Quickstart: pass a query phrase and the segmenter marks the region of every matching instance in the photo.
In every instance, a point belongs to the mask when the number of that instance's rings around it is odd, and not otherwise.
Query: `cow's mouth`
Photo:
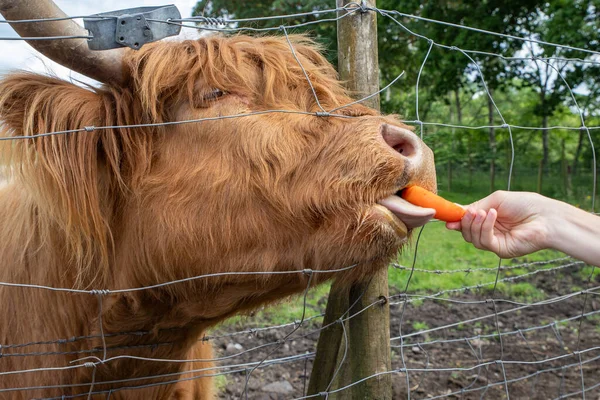
[[[414,205],[408,202],[401,197],[401,190],[379,201],[376,206],[379,211],[383,212],[387,219],[400,236],[406,236],[410,229],[421,226],[428,222],[435,215],[435,210]]]

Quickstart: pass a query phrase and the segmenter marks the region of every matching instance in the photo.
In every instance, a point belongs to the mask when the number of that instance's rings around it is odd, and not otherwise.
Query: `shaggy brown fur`
[[[121,289],[145,286],[203,274],[244,271],[329,270],[361,263],[338,277],[350,283],[369,275],[377,265],[382,267],[406,239],[372,208],[376,202],[412,182],[432,189],[435,185],[432,157],[428,151],[421,164],[409,166],[386,147],[379,130],[384,123],[400,126],[399,121],[358,105],[340,111],[361,118],[346,119],[275,113],[157,127],[111,128],[117,126],[206,118],[268,110],[318,111],[313,95],[284,38],[235,36],[153,44],[126,54],[124,67],[131,79],[124,87],[82,88],[55,78],[27,73],[15,73],[0,82],[1,135],[14,137],[94,126],[110,128],[24,140],[4,141],[0,147],[6,184],[0,187],[0,281],[72,288]],[[286,275],[231,275],[208,278],[147,290],[102,296],[102,325],[109,357],[122,354],[170,359],[211,359],[210,346],[198,340],[204,330],[227,317],[304,290],[308,277],[301,273]],[[98,296],[28,288],[0,287],[0,343],[4,345],[99,334]],[[210,362],[176,363],[143,361],[125,358],[97,366],[94,391],[174,380],[208,373],[183,374],[186,370],[212,367]],[[0,375],[0,389],[34,386],[57,386],[38,390],[0,392],[0,398],[13,399],[70,395],[88,392],[93,368]],[[88,353],[79,351],[103,346],[99,337],[52,344],[3,349],[0,372],[45,367],[66,367],[72,360],[90,355],[102,357],[102,351]],[[328,109],[351,101],[335,78],[335,72],[311,42],[299,36],[292,41],[323,105]],[[110,399],[207,399],[213,397],[209,377],[170,385],[115,391]],[[8,353],[67,352],[72,354],[15,357]],[[332,274],[314,275],[313,284],[332,278]],[[170,373],[169,378],[136,380],[141,377]],[[152,331],[145,335],[112,335],[132,331]],[[128,383],[108,384],[102,382],[129,378]],[[153,343],[162,344],[154,347],[119,348]],[[216,88],[226,93],[213,99]]]

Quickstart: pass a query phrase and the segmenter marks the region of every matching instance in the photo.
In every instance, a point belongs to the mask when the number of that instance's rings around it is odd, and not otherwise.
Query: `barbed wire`
[[[554,322],[554,323],[545,325],[527,328],[516,331],[502,333],[502,335],[508,335],[521,334],[531,331],[549,327],[566,322],[572,321],[581,318],[578,316],[574,317]],[[494,334],[488,335],[479,335],[474,337],[449,340],[442,340],[418,343],[419,346],[428,345],[436,343],[449,343],[457,341],[468,341],[484,338],[494,338]],[[235,368],[241,366],[255,365],[258,363],[249,363],[218,367],[213,367],[184,372],[183,374],[195,373],[205,371],[210,369],[229,368]],[[138,378],[131,378],[127,380],[112,381],[106,383],[123,383],[129,381],[144,379],[151,379],[177,375],[175,374],[167,374],[163,375],[158,375],[150,377]],[[310,353],[305,355],[300,355],[274,360],[276,362],[283,362],[287,361],[292,362],[305,357],[310,357],[314,356],[314,353]],[[432,372],[449,371],[448,367],[441,369],[424,369],[428,372]],[[559,357],[540,361],[537,362],[545,362],[554,360],[565,357],[564,355]],[[474,367],[470,367],[470,369],[491,364],[489,363],[482,363]],[[600,313],[600,311],[596,311],[585,315],[586,317]],[[417,344],[407,344],[403,347],[413,346]],[[464,368],[460,369],[453,369],[454,371],[465,370]],[[420,369],[408,369],[416,372]],[[274,364],[269,360],[268,365]],[[516,363],[512,361],[506,363]],[[598,348],[594,348],[593,350],[598,350]],[[87,384],[78,384],[82,386]],[[232,372],[240,372],[239,370]],[[482,388],[477,389],[482,391]],[[59,386],[51,386],[55,387]],[[51,387],[43,387],[47,388]]]
[[[512,331],[502,332],[499,335],[497,332],[488,334],[480,334],[468,337],[444,339],[437,339],[425,341],[421,341],[412,343],[402,343],[399,345],[392,344],[391,347],[405,347],[424,346],[438,344],[445,344],[465,342],[484,339],[493,339],[502,336],[509,336],[522,335],[525,333],[555,327],[555,326],[578,320],[584,318],[600,314],[600,310],[596,310],[584,314],[583,316],[579,315],[559,320],[556,320],[550,323],[524,328]],[[404,341],[407,338],[412,337],[423,336],[433,331],[429,331],[424,330],[411,333],[411,336],[402,336],[391,338],[391,342],[398,340]],[[439,330],[448,329],[447,325],[435,330]],[[467,324],[472,321],[466,321]],[[461,321],[461,324],[466,323]]]
[[[435,373],[444,372],[462,372],[475,370],[486,366],[519,364],[530,365],[536,365],[548,363],[569,358],[590,352],[600,351],[600,347],[594,347],[575,353],[569,353],[534,361],[495,360],[484,362],[468,367],[428,368],[400,368],[371,375],[348,385],[338,389],[311,395],[295,398],[295,400],[305,399],[337,393],[350,388],[367,380],[383,375],[395,373],[420,372],[431,372]],[[490,387],[512,383],[531,378],[540,374],[566,368],[579,367],[596,361],[600,359],[600,355],[587,360],[559,367],[551,367],[543,370],[539,370],[535,373],[530,375],[509,380],[505,380],[486,385],[486,387],[480,387],[461,391],[458,393],[465,393],[471,391],[479,391]],[[244,368],[220,373],[199,375],[189,378],[184,378],[180,380],[167,382],[168,384],[206,377],[219,376],[242,372],[247,372],[248,368]],[[161,383],[153,383],[144,385],[121,387],[114,389],[92,392],[93,395],[99,394],[112,393],[123,390],[141,389],[163,384]],[[285,362],[296,361],[313,357],[314,353],[307,354],[281,359],[277,359],[263,363],[262,367],[265,367],[278,364],[282,361]],[[192,371],[187,371],[182,374],[196,373],[217,368],[209,367]],[[243,364],[229,366],[232,368],[254,366],[259,363],[247,363]],[[454,396],[455,392],[442,395],[428,398],[441,398]],[[87,396],[86,393],[63,397],[66,398],[71,398]],[[126,380],[115,381],[109,383],[126,383]],[[166,377],[163,374],[152,378]],[[61,399],[63,396],[52,399]],[[132,377],[129,381],[137,379]],[[595,386],[589,387],[590,391]],[[87,386],[91,384],[79,384]],[[61,385],[55,385],[56,388]]]
[[[499,269],[495,267],[484,267],[476,268],[478,267],[459,269],[437,270],[412,268],[396,263],[391,263],[389,267],[399,270],[412,270],[415,272],[433,274],[439,275],[463,273],[468,274],[475,272],[495,272]],[[573,258],[568,256],[550,260],[529,262],[508,266],[501,266],[499,270],[503,271],[541,266],[568,260],[573,260]]]
[[[284,339],[258,346],[239,353],[223,357],[208,359],[185,359],[179,360],[142,357],[123,355],[107,358],[101,360],[96,357],[86,357],[76,361],[85,361],[91,359],[97,359],[99,363],[105,363],[125,358],[158,362],[173,362],[177,363],[196,362],[223,361],[269,346],[280,345],[290,340],[299,338],[291,336],[300,326],[302,322],[294,322],[295,327],[293,331],[284,338]],[[534,303],[516,303],[524,305],[521,307],[504,311],[499,314],[504,314],[508,312],[513,312],[529,306],[537,306],[555,303],[576,296],[582,295],[589,292],[591,293],[595,290],[600,290],[599,286],[586,291],[580,291]],[[460,302],[464,304],[477,304],[495,302],[504,302],[515,303],[515,302],[505,299],[500,299],[476,301],[463,301],[456,299],[445,299],[436,297],[436,295],[431,296],[413,295],[390,295],[388,300],[401,296],[411,296],[415,298],[455,302]],[[31,356],[67,354],[68,355],[89,352],[102,352],[103,348],[94,348],[96,349],[78,351],[43,353],[2,353],[5,357],[16,356]],[[173,344],[171,343],[159,343],[155,344],[132,346],[123,346],[112,348],[106,350],[120,350],[130,348],[153,347]],[[346,322],[370,308],[381,302],[377,301],[356,312],[341,320],[340,322]],[[405,338],[413,336],[425,334],[438,330],[448,328],[449,326],[441,327],[405,335]],[[329,326],[325,326],[307,333],[304,337],[314,335]],[[469,323],[478,320],[489,318],[495,314],[491,314],[468,321],[461,321],[461,323]],[[20,373],[35,372],[40,372],[47,369],[17,371]],[[10,345],[2,347],[9,348],[16,348],[24,345]],[[451,290],[454,291],[466,290],[471,287],[464,287]],[[0,372],[0,376],[18,373],[13,371],[8,373],[4,373]],[[43,344],[54,343],[64,343],[64,341],[58,341],[54,342],[42,342]],[[447,291],[438,293],[439,296],[452,291]],[[139,331],[134,333],[123,333],[128,334],[140,335]],[[510,277],[512,279],[522,277],[520,276]],[[571,263],[566,266],[571,266],[577,263]],[[391,338],[392,342],[399,338]],[[55,370],[53,367],[46,370]],[[550,272],[552,270],[539,270]],[[560,268],[565,266],[559,266],[555,270]],[[530,274],[523,274],[524,277]],[[406,303],[410,302],[410,300],[403,302]],[[114,333],[112,336],[119,335]],[[399,303],[390,303],[392,305]],[[92,336],[96,338],[100,336]]]
[[[85,336],[78,336],[58,339],[17,344],[3,344],[1,349],[10,349],[21,348],[39,345],[49,345],[56,344],[60,345],[73,343],[79,341],[100,338],[100,335],[89,335]],[[204,335],[200,340],[206,341],[248,334],[255,335],[260,332],[300,325],[300,321],[296,320],[288,323],[278,325],[246,329],[245,330],[217,335]],[[466,273],[481,271],[496,271],[496,268],[472,268],[452,270],[428,270],[415,268],[414,272],[437,274]],[[525,263],[500,268],[503,270],[526,268],[549,264],[573,259],[570,257],[564,257],[551,260]],[[441,296],[445,294],[454,293],[461,291],[468,291],[472,289],[480,289],[487,284],[477,284],[477,285],[461,287],[439,292],[430,296],[420,296],[424,298],[433,298]],[[132,332],[108,333],[103,336],[107,337],[130,336],[142,336],[151,334],[154,332],[146,331],[136,331]],[[546,269],[541,271],[554,272],[559,269],[583,264],[580,262],[572,263],[552,269]],[[410,268],[397,264],[393,263],[389,266],[401,270],[406,270]],[[313,316],[306,317],[305,322],[325,316],[321,313]],[[392,299],[403,295],[393,295],[388,298]],[[510,279],[521,279],[518,276]],[[5,356],[9,353],[2,353]]]
[[[581,316],[578,316],[555,322],[554,324],[550,324],[533,327],[519,330],[520,331],[502,333],[502,335],[509,335],[541,329],[550,326],[581,318]],[[478,335],[477,337],[460,339],[457,340],[472,340],[478,338],[492,337],[495,335]],[[446,342],[450,343],[454,340],[448,340],[444,341],[426,342],[419,343],[420,346],[438,342]],[[584,317],[592,316],[600,312],[600,311],[596,311],[585,314]],[[185,362],[191,360],[163,360],[169,362]],[[26,372],[39,372],[40,368],[35,370],[23,371],[18,371],[19,373]],[[111,359],[105,360],[96,359],[101,363],[111,361]],[[550,304],[549,300],[544,302],[534,303],[536,304]],[[417,334],[425,334],[431,331],[421,331]],[[132,378],[127,381],[132,381],[138,379],[145,379],[143,378]],[[578,292],[571,295],[579,295],[583,294],[582,292]],[[155,376],[146,379],[161,377],[165,377],[161,375],[159,376]],[[463,321],[461,322],[466,324],[472,321]],[[49,368],[43,370],[55,370],[55,368]],[[82,363],[81,367],[85,367],[87,365]],[[413,335],[406,335],[406,337],[415,336]],[[195,360],[198,361],[210,361],[208,360]],[[592,289],[595,290],[600,289],[600,287]],[[227,357],[219,359],[220,360],[227,359]],[[553,302],[561,301],[559,300],[554,300]],[[355,315],[348,317],[348,319],[353,317]],[[445,326],[439,329],[447,328]],[[101,349],[97,349],[97,351],[102,351]],[[121,357],[116,357],[113,359],[117,359]],[[156,359],[152,359],[152,361],[157,361]],[[502,299],[498,299],[495,301],[499,301]],[[210,368],[214,369],[217,367],[212,367]],[[199,371],[191,371],[194,372],[201,372]],[[391,338],[394,340],[398,338]],[[70,369],[73,367],[67,367]],[[16,371],[11,373],[17,373]],[[122,383],[120,380],[118,383]],[[362,309],[359,313],[363,311]],[[130,356],[123,356],[126,357]]]
[[[489,286],[496,287],[497,283],[510,282],[539,274],[541,273],[552,272],[576,266],[582,266],[585,264],[581,261],[577,261],[572,263],[566,264],[551,268],[536,270],[518,275],[508,277],[484,283],[480,283],[462,287],[443,290],[427,296],[430,298],[439,298],[443,295],[460,292],[467,292],[475,289],[479,290]],[[401,293],[396,295],[390,296],[390,300],[399,297],[404,297],[409,296],[405,293]],[[423,295],[416,294],[417,297],[423,297]],[[411,302],[410,299],[405,301]],[[397,303],[391,303],[392,305]]]
[[[350,270],[357,267],[358,263],[353,265],[337,269],[325,270],[306,269],[300,270],[278,271],[248,271],[226,272],[206,274],[145,286],[120,289],[90,289],[90,290],[61,287],[56,287],[41,285],[4,282],[0,282],[0,287],[23,288],[38,289],[59,292],[64,292],[76,294],[107,295],[141,291],[161,288],[166,286],[175,285],[207,278],[229,276],[250,276],[273,275],[279,275],[300,274],[312,276],[312,274],[333,274]]]
[[[214,376],[227,375],[239,372],[248,372],[247,367],[257,366],[260,362],[248,362],[246,363],[234,364],[223,366],[214,366],[173,373],[162,374],[150,376],[121,379],[101,382],[103,384],[118,384],[138,381],[139,380],[146,380],[181,376],[182,375],[195,374],[199,372],[203,372],[222,369],[231,369],[233,370],[209,375],[196,376],[192,379],[198,379],[205,376]],[[73,388],[90,386],[92,383],[84,383],[62,384],[30,387],[0,389],[0,393],[6,392],[47,389]],[[295,362],[309,358],[314,357],[314,353],[308,353],[304,354],[296,355],[269,360],[263,363],[260,368],[291,362]],[[81,368],[92,368],[97,364],[91,363],[85,363],[62,368],[55,368],[54,370],[61,370]],[[87,396],[87,393],[78,395],[79,396]],[[29,372],[40,372],[36,370],[30,370]],[[244,367],[244,369],[234,369]],[[108,390],[102,393],[106,393],[110,390]],[[96,359],[101,361],[98,357]],[[48,368],[47,370],[53,370]],[[135,389],[136,387],[130,387]]]

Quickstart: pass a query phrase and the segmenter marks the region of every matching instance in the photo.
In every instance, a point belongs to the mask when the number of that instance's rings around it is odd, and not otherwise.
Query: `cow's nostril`
[[[409,158],[414,157],[418,151],[418,138],[409,130],[388,124],[383,124],[381,130],[381,134],[387,145],[402,156]]]
[[[410,143],[406,141],[404,141],[392,147],[397,152],[406,157],[411,157],[415,152],[414,146]]]

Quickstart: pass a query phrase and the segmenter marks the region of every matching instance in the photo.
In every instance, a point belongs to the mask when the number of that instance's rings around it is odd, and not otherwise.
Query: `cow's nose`
[[[406,129],[390,124],[383,124],[381,127],[380,132],[386,144],[398,155],[403,158],[414,159],[420,158],[421,154],[421,146],[420,139],[412,132]]]

